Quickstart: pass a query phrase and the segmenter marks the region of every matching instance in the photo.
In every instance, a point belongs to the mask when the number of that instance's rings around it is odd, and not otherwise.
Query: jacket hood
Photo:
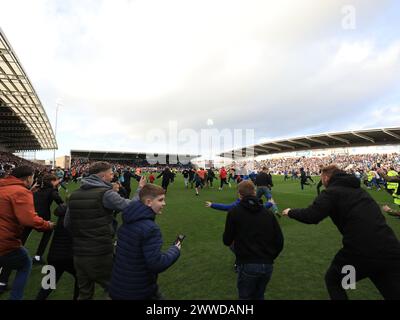
[[[149,207],[145,205],[140,201],[133,201],[127,208],[123,210],[122,215],[123,222],[129,224],[136,222],[136,221],[148,219],[153,220],[155,219],[155,212]]]
[[[252,212],[259,212],[263,207],[263,201],[255,196],[246,196],[248,197],[245,197],[241,200],[240,205],[241,205]]]
[[[0,187],[2,187],[14,185],[18,185],[22,186],[26,188],[26,187],[22,180],[19,179],[13,176],[8,176],[8,177],[1,179],[0,180]]]
[[[99,187],[112,189],[112,184],[110,183],[105,182],[95,174],[93,174],[83,179],[82,180],[80,189],[86,189],[84,190],[95,188],[99,188]]]
[[[353,175],[348,174],[344,173],[339,173],[337,174],[332,176],[329,182],[328,187],[339,186],[341,186],[353,188],[360,188],[360,180],[358,179]]]

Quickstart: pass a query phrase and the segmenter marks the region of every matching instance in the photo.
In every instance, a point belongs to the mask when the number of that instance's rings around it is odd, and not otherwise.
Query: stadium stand
[[[400,126],[393,128],[388,128],[361,130],[345,132],[327,133],[286,139],[274,140],[237,149],[226,151],[219,155],[222,157],[234,158],[241,158],[250,154],[256,156],[291,152],[308,150],[325,149],[357,147],[388,145],[395,145],[400,143]]]
[[[39,98],[13,49],[0,28],[0,150],[9,152],[57,149],[57,144],[54,133],[48,118]]]
[[[81,162],[86,160],[90,162],[93,161],[107,161],[113,163],[123,164],[133,166],[148,166],[154,164],[163,165],[178,166],[189,163],[193,159],[200,156],[198,155],[181,155],[159,154],[152,154],[129,152],[121,152],[101,151],[79,150],[71,150],[71,164],[77,161]]]

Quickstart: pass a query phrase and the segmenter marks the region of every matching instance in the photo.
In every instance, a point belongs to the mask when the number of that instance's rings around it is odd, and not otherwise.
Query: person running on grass
[[[326,189],[322,191],[308,208],[300,209],[294,209],[288,208],[283,211],[282,215],[306,224],[317,224],[329,216],[337,227],[343,238],[343,247],[335,256],[325,276],[325,283],[332,300],[348,300],[347,292],[343,287],[342,283],[346,274],[343,274],[344,267],[352,266],[356,273],[356,282],[366,278],[370,279],[385,299],[400,300],[400,243],[392,229],[388,226],[377,202],[360,185],[360,180],[353,175],[347,174],[333,164],[322,169],[321,179]]]

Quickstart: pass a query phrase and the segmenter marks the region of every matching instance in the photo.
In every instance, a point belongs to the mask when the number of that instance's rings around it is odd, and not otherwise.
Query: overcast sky
[[[215,0],[211,1],[171,0],[0,0],[0,25],[17,54],[33,84],[54,127],[56,100],[61,101],[57,135],[59,147],[58,155],[69,154],[70,149],[167,152],[167,146],[160,142],[147,143],[149,130],[160,129],[168,133],[168,121],[176,121],[179,129],[207,129],[207,119],[212,119],[214,129],[254,129],[256,142],[279,138],[338,131],[397,126],[400,122],[400,1],[305,0],[257,1]],[[180,152],[196,152],[197,148],[187,144]],[[50,158],[46,152],[41,156]]]

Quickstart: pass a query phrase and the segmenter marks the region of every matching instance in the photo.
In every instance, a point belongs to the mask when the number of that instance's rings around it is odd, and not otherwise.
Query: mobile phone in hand
[[[174,243],[175,245],[179,243],[183,244],[182,243],[186,236],[184,235],[178,235],[178,236]]]

